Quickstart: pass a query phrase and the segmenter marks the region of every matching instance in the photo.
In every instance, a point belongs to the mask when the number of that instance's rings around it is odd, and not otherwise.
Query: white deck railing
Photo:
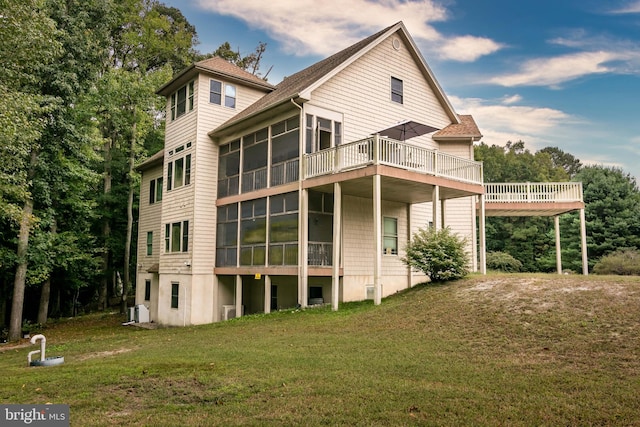
[[[555,183],[547,182],[545,183],[490,183],[484,184],[485,188],[485,202],[504,203],[538,203],[567,202],[583,202],[582,182],[563,182]]]
[[[475,184],[482,184],[483,177],[482,163],[458,157],[444,153],[376,135],[371,137],[310,154],[304,155],[304,166],[305,178],[309,178],[362,167],[372,164],[383,164],[427,174]]]

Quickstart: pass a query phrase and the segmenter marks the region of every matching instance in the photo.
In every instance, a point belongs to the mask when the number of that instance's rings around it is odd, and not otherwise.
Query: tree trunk
[[[8,341],[16,341],[21,338],[22,326],[22,318],[27,268],[27,259],[28,241],[31,228],[31,222],[33,210],[33,201],[29,195],[23,208],[17,247],[17,257],[18,261],[14,281],[14,289],[12,303]]]
[[[49,307],[50,296],[51,286],[51,273],[50,271],[48,277],[43,284],[41,292],[40,302],[39,307],[37,319],[37,323],[43,325],[47,323]],[[57,233],[57,223],[54,217],[51,227],[50,232],[54,241]]]
[[[127,211],[127,224],[125,245],[124,258],[124,271],[122,295],[121,306],[121,313],[126,313],[127,307],[127,299],[130,287],[130,258],[132,234],[133,222],[133,210],[134,188],[134,183],[133,179],[135,158],[135,143],[137,126],[134,106],[133,113],[133,120],[131,142],[130,146],[128,178],[129,188]]]
[[[22,326],[22,321],[24,298],[28,260],[27,256],[29,235],[31,230],[32,222],[33,206],[34,202],[30,192],[26,197],[22,212],[17,249],[17,264],[14,282],[14,287],[8,337],[8,341],[16,341],[21,338]],[[35,174],[35,168],[38,157],[38,152],[34,149],[31,153],[30,165],[27,182],[31,182]]]
[[[109,241],[111,234],[110,218],[106,216],[103,220],[102,234],[104,245],[104,251],[102,257],[102,274],[98,297],[98,310],[106,310],[107,306],[108,290],[108,274],[110,253],[109,246]],[[106,204],[102,209],[109,210],[109,195],[111,191],[112,183],[111,158],[111,150],[112,138],[105,138],[104,149],[104,175],[103,179]]]

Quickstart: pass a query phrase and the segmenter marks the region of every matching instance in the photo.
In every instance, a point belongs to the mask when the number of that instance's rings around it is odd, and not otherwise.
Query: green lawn
[[[380,307],[367,303],[342,304],[338,313],[326,308],[257,315],[212,325],[149,330],[120,324],[125,318],[116,314],[91,315],[56,323],[43,331],[47,338],[47,356],[65,356],[65,364],[53,367],[26,367],[27,354],[39,346],[0,345],[0,403],[69,403],[72,426],[106,425],[193,426],[220,425],[444,425],[537,426],[640,425],[640,278],[533,275],[479,275],[447,285],[424,285],[385,299]]]

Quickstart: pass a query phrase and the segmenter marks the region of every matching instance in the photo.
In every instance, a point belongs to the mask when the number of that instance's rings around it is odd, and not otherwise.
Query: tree
[[[253,52],[243,57],[239,50],[234,51],[231,47],[230,43],[227,41],[220,45],[214,52],[203,55],[198,55],[196,59],[201,60],[213,57],[220,57],[237,66],[247,71],[256,76],[267,80],[268,75],[271,70],[271,67],[263,76],[260,72],[261,61],[266,50],[267,44],[263,42],[259,42],[258,45]]]
[[[486,220],[487,252],[505,252],[521,262],[523,271],[550,271],[556,265],[543,261],[554,245],[553,222],[549,217],[491,217]],[[564,168],[560,165],[555,164],[549,152],[540,151],[533,153],[526,149],[523,141],[514,142],[509,141],[504,147],[494,145],[490,146],[483,143],[475,147],[475,159],[484,162],[484,179],[486,183],[497,182],[535,182],[568,181],[569,177]]]
[[[539,151],[539,153],[545,153],[550,156],[554,167],[561,167],[568,174],[569,178],[573,178],[579,172],[582,167],[582,164],[579,159],[578,159],[569,153],[564,152],[564,151],[557,147],[546,147]]]
[[[122,309],[124,310],[128,291],[131,287],[130,269],[131,263],[131,248],[135,242],[133,231],[137,178],[134,167],[138,160],[153,153],[144,152],[142,143],[157,126],[157,117],[161,116],[164,104],[162,99],[155,95],[155,89],[170,78],[172,71],[184,68],[194,58],[193,46],[197,39],[195,29],[177,9],[167,7],[154,0],[128,0],[123,18],[126,24],[115,27],[112,34],[113,44],[109,66],[105,68],[90,103],[103,138],[103,195],[100,208],[102,224],[101,228],[104,248],[101,285],[99,289],[98,308],[106,309],[109,281],[114,281],[115,272],[123,271]]]
[[[29,236],[33,222],[33,198],[31,186],[38,160],[39,139],[46,125],[46,114],[54,108],[55,100],[43,94],[38,79],[42,66],[53,62],[59,53],[60,44],[55,41],[57,33],[54,23],[43,10],[45,3],[36,0],[17,2],[1,0],[0,4],[2,12],[0,27],[0,67],[3,71],[0,75],[0,95],[3,100],[0,107],[0,142],[2,149],[2,171],[0,177],[2,212],[12,224],[18,223],[18,233],[15,259],[16,263],[8,340],[16,340],[20,338],[27,267],[27,253]]]
[[[576,175],[575,180],[582,182],[585,207],[585,215],[587,234],[587,245],[590,269],[601,258],[619,249],[628,248],[640,249],[640,191],[634,177],[618,168],[598,166],[586,166]],[[581,262],[580,239],[579,233],[580,227],[577,213],[565,215],[561,219],[561,233],[565,242],[563,252],[563,266],[576,271],[580,270]]]

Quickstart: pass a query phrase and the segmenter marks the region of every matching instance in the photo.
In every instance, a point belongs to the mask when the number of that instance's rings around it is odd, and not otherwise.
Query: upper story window
[[[242,171],[242,192],[247,192],[256,190],[267,187],[267,169],[269,133],[268,128],[263,128],[253,133],[243,136],[242,141],[243,152]]]
[[[337,146],[342,143],[342,122],[321,117],[310,114],[306,114],[305,123],[305,153],[311,153]]]
[[[151,256],[153,253],[153,231],[148,231],[147,234],[146,252],[147,256]]]
[[[168,163],[167,168],[167,191],[186,185],[190,185],[191,175],[191,153],[185,156],[174,160]]]
[[[194,81],[192,81],[184,86],[180,88],[174,93],[172,94],[170,99],[171,105],[171,120],[174,120],[185,114],[189,111],[192,111],[194,106]]]
[[[231,142],[220,147],[220,152],[218,174],[218,197],[225,197],[225,196],[238,194],[239,190],[240,158],[240,139]]]
[[[271,181],[270,185],[274,186],[298,180],[299,172],[299,116],[294,116],[286,120],[276,123],[271,126]]]
[[[215,80],[210,80],[210,103],[219,105],[223,105],[230,108],[236,108],[236,87],[230,84]]]
[[[393,77],[391,77],[391,100],[400,104],[403,104],[403,81],[397,78]]]
[[[189,221],[181,221],[183,222],[169,223],[165,224],[165,253],[176,252],[188,252],[188,247]]]
[[[163,177],[159,177],[150,181],[149,194],[149,204],[154,204],[154,203],[162,201],[162,197]]]

